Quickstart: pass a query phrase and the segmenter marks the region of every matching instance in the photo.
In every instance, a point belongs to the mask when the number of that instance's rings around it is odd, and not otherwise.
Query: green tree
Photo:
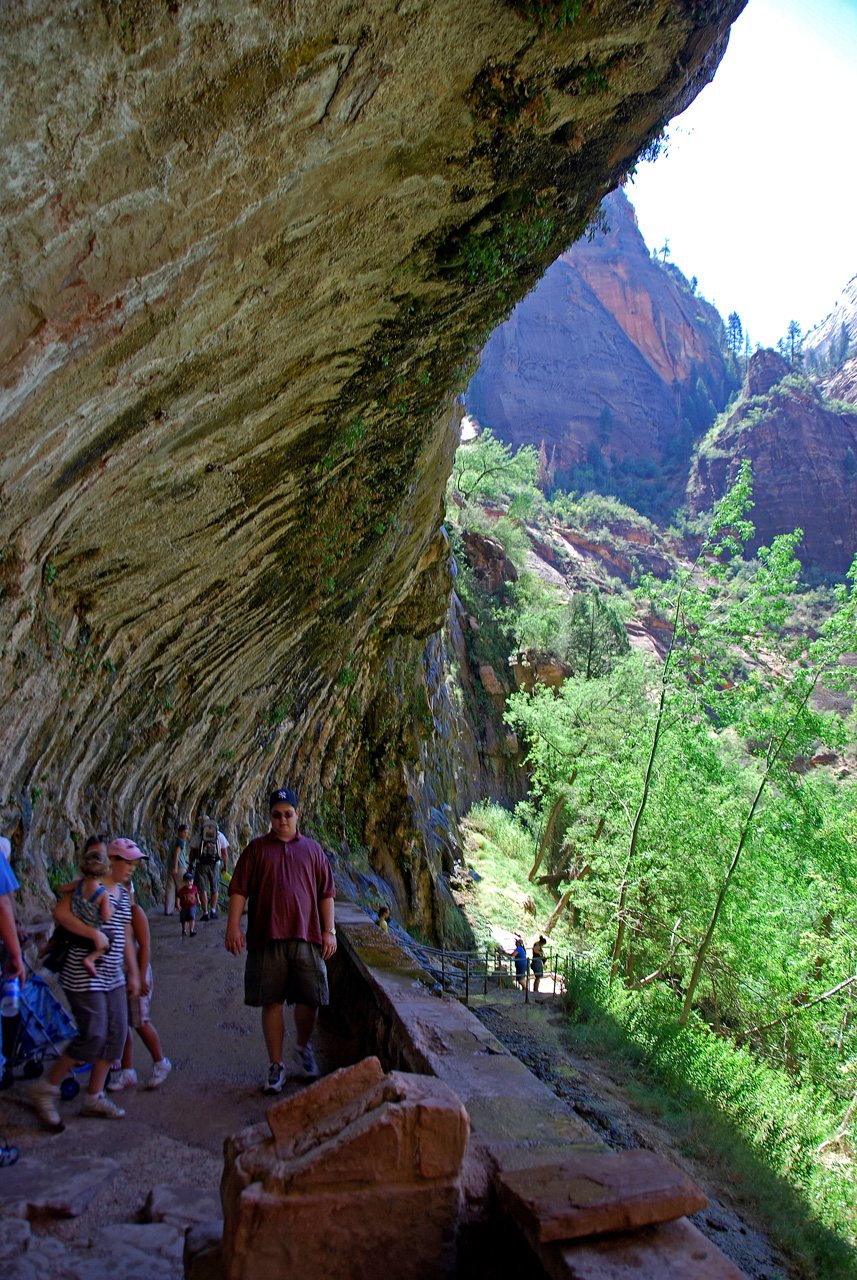
[[[525,446],[516,451],[495,437],[488,427],[475,440],[460,445],[456,453],[453,471],[454,490],[465,500],[480,497],[494,499],[504,496],[511,498],[521,489],[535,484],[538,467],[538,451],[532,446]]]
[[[726,346],[736,355],[740,352],[743,342],[743,329],[740,317],[736,311],[732,311],[729,315],[726,328]]]
[[[594,588],[590,591],[576,593],[572,602],[569,635],[566,656],[576,673],[588,680],[609,674],[618,657],[629,652],[630,648],[626,630],[621,619],[613,608],[603,600],[598,590]]]

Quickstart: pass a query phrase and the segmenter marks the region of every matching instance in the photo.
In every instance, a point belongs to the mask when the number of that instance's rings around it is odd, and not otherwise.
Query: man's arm
[[[0,937],[7,947],[9,954],[9,960],[6,971],[19,978],[22,983],[25,979],[25,975],[11,894],[7,893],[0,896]]]
[[[322,957],[325,961],[336,952],[337,944],[334,929],[334,898],[326,897],[319,900],[319,910],[322,928]]]
[[[239,956],[245,947],[246,940],[240,924],[242,915],[248,898],[236,892],[230,893],[225,940],[226,949],[235,956]]]

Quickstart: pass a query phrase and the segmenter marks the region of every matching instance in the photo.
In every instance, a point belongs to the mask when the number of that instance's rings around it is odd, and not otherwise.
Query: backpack
[[[203,824],[201,834],[201,839],[199,851],[199,861],[204,864],[213,865],[220,861],[220,853],[217,823],[210,821]]]

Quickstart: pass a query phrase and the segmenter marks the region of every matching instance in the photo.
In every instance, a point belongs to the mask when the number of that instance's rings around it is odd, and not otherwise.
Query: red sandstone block
[[[561,1244],[548,1244],[537,1248],[538,1255],[551,1280],[631,1280],[712,1280],[747,1280],[746,1276],[686,1218],[678,1221],[642,1228],[637,1231]]]
[[[365,1095],[374,1091],[385,1079],[385,1074],[377,1057],[369,1057],[354,1065],[338,1070],[318,1081],[300,1093],[277,1103],[268,1110],[266,1118],[273,1137],[278,1144],[285,1144],[293,1141],[334,1113],[357,1102]]]
[[[500,1199],[507,1212],[524,1227],[532,1241],[546,1242],[564,1240],[673,1220],[705,1208],[708,1200],[690,1178],[658,1154],[643,1150],[630,1150],[617,1153],[586,1153],[551,1165],[499,1173],[496,1180]]]
[[[333,1194],[275,1196],[253,1183],[241,1196],[227,1257],[227,1280],[281,1280],[288,1276],[324,1276],[324,1280],[353,1280],[378,1276],[379,1269],[401,1280],[438,1280],[453,1273],[455,1236],[460,1209],[460,1190],[455,1183],[439,1182],[408,1187],[384,1187]]]

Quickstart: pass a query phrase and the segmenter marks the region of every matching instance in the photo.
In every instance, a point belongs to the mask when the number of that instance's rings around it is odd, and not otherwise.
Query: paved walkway
[[[121,1122],[78,1117],[79,1099],[60,1104],[67,1129],[55,1136],[42,1129],[27,1098],[27,1084],[18,1074],[14,1087],[0,1095],[0,1137],[20,1147],[23,1167],[43,1169],[46,1180],[71,1156],[109,1157],[118,1162],[120,1170],[108,1178],[81,1215],[65,1221],[49,1220],[37,1229],[69,1241],[84,1241],[110,1224],[135,1220],[153,1186],[166,1183],[218,1194],[224,1137],[263,1118],[268,1101],[259,1088],[267,1067],[258,1012],[243,1006],[243,961],[232,958],[223,947],[225,919],[198,925],[198,938],[182,940],[177,916],[166,918],[154,907],[149,914],[155,984],[151,1015],[174,1069],[162,1088],[151,1092],[142,1088],[110,1095],[127,1113]],[[315,1036],[316,1055],[323,1074],[360,1057],[328,1015]],[[0,1214],[15,1196],[15,1167],[0,1170]],[[142,1085],[148,1077],[152,1060],[135,1036],[135,1063]],[[287,1089],[296,1091],[302,1085],[292,1080]]]

